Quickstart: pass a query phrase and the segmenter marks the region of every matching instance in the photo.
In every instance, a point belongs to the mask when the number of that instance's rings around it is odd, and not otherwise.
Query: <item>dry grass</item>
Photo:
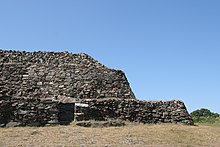
[[[220,147],[220,126],[191,126],[168,124],[160,124],[158,125],[130,125],[123,127],[96,128],[86,128],[75,126],[65,126],[43,127],[31,127],[9,128],[0,128],[0,146],[64,146],[128,146],[153,146],[160,147],[181,146],[185,147],[198,146],[213,146]]]

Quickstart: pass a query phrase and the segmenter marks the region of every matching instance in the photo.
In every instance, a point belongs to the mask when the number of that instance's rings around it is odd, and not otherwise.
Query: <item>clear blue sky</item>
[[[12,49],[30,51],[35,51],[39,50],[48,51],[67,51],[75,53],[85,52],[109,67],[124,70],[135,94],[138,99],[151,100],[166,100],[179,99],[184,101],[189,111],[204,107],[216,112],[220,113],[220,10],[220,0],[61,0],[0,0],[0,48],[5,49]]]

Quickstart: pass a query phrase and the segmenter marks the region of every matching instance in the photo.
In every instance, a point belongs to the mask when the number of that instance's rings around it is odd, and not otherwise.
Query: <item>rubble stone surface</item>
[[[104,120],[108,118],[142,122],[146,123],[167,122],[179,122],[187,124],[191,124],[192,120],[183,103],[179,101],[157,102],[140,101],[135,98],[135,96],[130,87],[124,72],[120,70],[109,69],[92,58],[88,55],[84,54],[74,54],[66,52],[27,52],[0,50],[0,126],[23,126],[27,125],[34,126],[40,126],[50,124],[67,124],[75,119],[91,119]],[[89,107],[85,109],[79,109],[75,110],[75,102],[87,103]],[[82,112],[74,114],[78,111]]]

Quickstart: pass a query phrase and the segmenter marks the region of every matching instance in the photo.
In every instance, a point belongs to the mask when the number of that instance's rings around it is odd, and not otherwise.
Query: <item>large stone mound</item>
[[[97,120],[101,121],[112,120],[116,120],[131,121],[145,123],[176,123],[193,124],[192,119],[187,110],[183,102],[179,101],[140,101],[136,99],[123,72],[119,70],[110,69],[101,64],[86,54],[74,54],[66,52],[25,52],[0,50],[0,126],[41,126],[49,124],[68,124],[74,120]]]
[[[130,87],[125,75],[122,71],[118,70],[110,69],[101,64],[89,56],[85,54],[74,54],[66,52],[28,52],[10,51],[0,50],[0,96],[3,95],[26,98],[43,98],[56,97],[60,95],[63,95],[77,99],[90,99],[111,98],[111,97],[123,99],[136,99]]]

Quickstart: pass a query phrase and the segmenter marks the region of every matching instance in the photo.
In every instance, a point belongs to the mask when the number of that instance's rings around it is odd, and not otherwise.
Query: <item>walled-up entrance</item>
[[[73,121],[74,119],[74,113],[75,103],[59,103],[58,106],[59,113],[58,114],[58,120],[61,125],[67,125]]]
[[[13,115],[13,111],[11,101],[11,97],[9,96],[1,96],[0,99],[0,126],[3,126],[8,123]]]

